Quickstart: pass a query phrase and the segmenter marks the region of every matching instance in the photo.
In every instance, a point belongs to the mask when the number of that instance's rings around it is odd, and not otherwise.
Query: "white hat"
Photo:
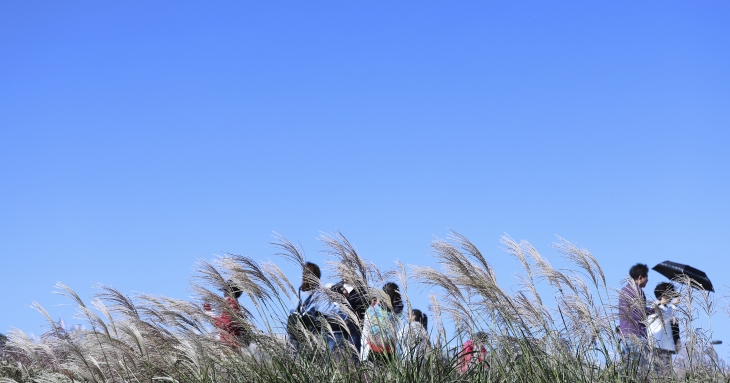
[[[343,286],[345,290],[346,290],[348,294],[352,292],[353,289],[354,291],[354,286],[348,284],[344,284]]]

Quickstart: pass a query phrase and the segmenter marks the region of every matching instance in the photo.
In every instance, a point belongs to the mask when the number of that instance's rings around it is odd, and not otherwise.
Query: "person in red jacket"
[[[220,336],[220,340],[234,348],[248,347],[250,343],[250,334],[245,324],[242,319],[243,315],[238,299],[242,294],[242,290],[231,281],[229,279],[227,286],[224,290],[224,297],[229,307],[216,316],[209,303],[204,303],[203,307],[206,313],[211,316],[213,325],[219,330]]]

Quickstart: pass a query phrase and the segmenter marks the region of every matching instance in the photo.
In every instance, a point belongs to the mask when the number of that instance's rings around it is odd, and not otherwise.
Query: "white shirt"
[[[674,304],[664,305],[660,304],[657,300],[655,313],[648,316],[647,321],[648,325],[647,330],[649,341],[653,343],[655,347],[669,351],[674,352],[676,351],[671,326],[671,321],[675,316],[676,307]]]
[[[401,329],[398,336],[399,347],[401,356],[404,360],[416,360],[431,348],[429,336],[424,327],[420,323],[413,321],[415,322],[406,323]]]

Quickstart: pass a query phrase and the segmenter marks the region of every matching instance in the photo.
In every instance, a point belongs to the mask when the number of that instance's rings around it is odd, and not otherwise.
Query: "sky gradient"
[[[35,300],[69,323],[74,312],[50,291],[61,280],[88,298],[95,282],[111,285],[126,293],[143,292],[187,299],[196,259],[229,252],[266,260],[276,251],[269,245],[274,231],[301,244],[312,262],[325,263],[316,237],[339,229],[365,257],[390,268],[396,258],[407,264],[429,264],[429,242],[453,229],[469,237],[489,258],[505,288],[514,284],[515,262],[500,249],[500,235],[527,240],[557,265],[556,234],[591,251],[603,266],[609,280],[617,289],[633,263],[684,262],[706,271],[722,295],[730,266],[726,241],[730,232],[730,132],[730,5],[726,2],[618,2],[602,4],[579,2],[379,2],[253,3],[255,2],[6,2],[0,5],[0,182],[1,333],[15,327],[37,334],[43,332],[43,317],[28,307]],[[730,321],[721,318],[716,327],[717,337],[730,343]],[[651,272],[649,288],[664,278]],[[295,269],[286,268],[291,279],[298,279]],[[725,357],[730,348],[717,349]]]

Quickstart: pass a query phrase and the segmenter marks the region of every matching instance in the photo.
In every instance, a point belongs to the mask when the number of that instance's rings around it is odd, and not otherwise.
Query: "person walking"
[[[361,343],[361,325],[368,305],[359,292],[353,286],[348,284],[343,281],[337,283],[328,285],[331,290],[342,295],[346,303],[348,311],[347,312],[348,316],[346,332],[346,337],[355,348],[356,351],[359,355]]]
[[[214,326],[219,332],[220,341],[235,349],[248,348],[251,342],[251,333],[243,320],[243,314],[238,299],[242,294],[242,290],[232,281],[228,280],[223,290],[224,298],[228,306],[217,315],[213,311],[210,303],[204,303],[203,307],[205,314],[212,318],[212,322]]]
[[[474,334],[472,338],[468,340],[463,344],[461,352],[459,354],[457,366],[459,372],[464,373],[468,371],[468,369],[475,365],[481,365],[482,368],[487,367],[486,363],[487,351],[487,344],[489,341],[488,335],[484,332],[479,331]]]
[[[383,285],[383,290],[389,301],[385,303],[376,298],[372,300],[370,305],[365,312],[361,337],[362,344],[360,354],[360,360],[365,361],[369,360],[379,364],[389,362],[395,359],[396,351],[397,322],[396,315],[401,313],[404,307],[401,295],[397,284],[390,282]]]
[[[298,301],[297,306],[291,309],[287,324],[287,339],[300,354],[305,350],[304,343],[309,343],[311,335],[323,338],[326,342],[329,352],[337,352],[348,349],[345,331],[342,330],[348,320],[347,314],[343,311],[320,289],[321,271],[318,265],[307,261],[304,266],[301,286],[298,291]]]
[[[657,298],[655,305],[655,312],[647,317],[648,328],[648,337],[653,349],[653,365],[657,373],[663,375],[669,372],[671,368],[671,356],[678,351],[678,347],[677,343],[679,339],[675,339],[672,328],[677,327],[677,319],[675,313],[676,305],[679,301],[678,295],[675,290],[673,285],[667,282],[663,282],[658,284],[654,290],[655,297]]]
[[[630,281],[619,291],[619,327],[621,339],[622,354],[629,368],[646,368],[648,363],[647,327],[646,329],[647,317],[655,312],[652,308],[647,307],[646,299],[643,290],[648,281],[648,268],[646,264],[637,263],[629,269]]]
[[[427,315],[420,310],[414,309],[409,314],[407,323],[400,331],[398,337],[399,353],[402,360],[412,362],[421,362],[426,353],[431,350],[431,346],[429,336],[427,331],[428,319]]]

